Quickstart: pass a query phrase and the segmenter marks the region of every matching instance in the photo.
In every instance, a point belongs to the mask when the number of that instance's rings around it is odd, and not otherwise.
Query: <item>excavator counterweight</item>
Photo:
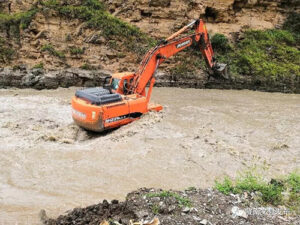
[[[196,43],[204,58],[211,76],[220,76],[226,79],[228,78],[227,71],[227,65],[219,63],[214,59],[214,54],[204,22],[201,20],[195,20],[190,23],[169,37],[162,41],[145,55],[140,65],[139,69],[135,72],[118,73],[106,78],[102,88],[90,88],[76,91],[75,95],[72,100],[72,115],[75,122],[80,126],[86,129],[99,132],[105,130],[121,126],[140,118],[144,114],[150,111],[159,111],[163,108],[161,105],[150,103],[151,94],[155,81],[155,73],[160,64],[177,53]],[[190,28],[195,28],[195,33],[184,37],[178,37],[183,33]],[[145,89],[149,83],[149,89]]]

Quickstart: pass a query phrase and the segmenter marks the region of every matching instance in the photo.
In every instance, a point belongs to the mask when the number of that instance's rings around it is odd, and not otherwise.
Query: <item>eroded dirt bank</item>
[[[128,192],[144,186],[149,187],[181,190],[190,186],[206,188],[213,185],[215,179],[227,175],[234,177],[236,173],[249,166],[257,165],[269,169],[265,172],[273,176],[287,173],[299,167],[300,140],[297,136],[300,132],[300,96],[291,94],[265,93],[246,91],[233,91],[163,88],[155,88],[153,100],[160,103],[165,107],[163,112],[146,115],[139,121],[102,135],[89,134],[72,124],[70,104],[70,99],[75,89],[70,89],[44,90],[0,90],[1,107],[0,112],[0,206],[1,204],[0,217],[4,224],[34,224],[38,222],[38,211],[45,209],[49,217],[56,217],[70,208],[89,205],[104,199],[123,199]]]

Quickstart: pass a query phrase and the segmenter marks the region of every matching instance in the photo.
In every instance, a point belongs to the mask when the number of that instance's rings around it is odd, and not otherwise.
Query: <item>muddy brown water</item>
[[[88,133],[80,129],[72,123],[70,101],[75,89],[64,89],[39,91],[33,90],[0,90],[0,224],[39,224],[38,212],[44,208],[48,215],[54,217],[72,208],[97,203],[103,199],[118,199],[123,200],[128,192],[141,187],[150,187],[180,190],[191,186],[208,187],[214,184],[214,180],[228,175],[234,177],[241,171],[256,166],[263,169],[267,176],[281,175],[299,168],[300,162],[300,95],[243,91],[234,91],[164,88],[155,88],[152,99],[164,106],[163,112],[148,114],[138,121],[108,133],[100,135]]]

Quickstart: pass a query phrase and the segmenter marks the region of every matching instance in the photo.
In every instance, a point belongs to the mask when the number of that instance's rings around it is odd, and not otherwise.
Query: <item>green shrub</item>
[[[283,25],[283,29],[285,29],[295,33],[300,33],[300,13],[292,12],[288,15],[288,16],[286,20]]]
[[[229,177],[225,177],[223,181],[224,182],[220,182],[216,181],[215,184],[215,188],[221,192],[227,195],[234,192],[234,188],[232,180],[231,181]]]
[[[41,51],[45,52],[45,51],[52,55],[62,59],[66,58],[65,57],[64,53],[60,51],[58,51],[50,44],[46,44],[42,46]]]
[[[245,75],[252,76],[254,79],[259,78],[257,79],[268,80],[274,82],[278,82],[287,78],[297,79],[295,78],[300,75],[300,67],[299,63],[300,59],[300,53],[296,46],[296,41],[294,35],[290,32],[286,30],[273,29],[271,30],[266,30],[262,31],[254,30],[249,30],[244,33],[242,39],[232,47],[230,51],[220,52],[216,51],[216,57],[218,61],[226,63],[229,65],[232,76]]]
[[[41,1],[41,5],[42,5],[49,8],[53,8],[57,7],[61,4],[59,0],[48,0],[46,1]]]
[[[213,49],[217,51],[224,52],[231,49],[230,44],[229,46],[229,42],[225,35],[217,33],[213,35],[211,39],[211,43],[213,47]]]
[[[98,0],[85,0],[83,4],[83,5],[88,7],[92,9],[99,10],[105,10],[104,4]]]
[[[282,179],[273,179],[269,182],[264,181],[261,177],[250,172],[248,172],[237,178],[235,181],[234,181],[227,177],[221,182],[216,181],[215,188],[221,192],[227,195],[231,193],[237,194],[241,194],[245,192],[251,193],[253,192],[257,192],[261,193],[260,200],[265,203],[276,205],[284,204],[288,206],[294,207],[294,209],[299,209],[300,205],[300,173],[292,173]],[[288,192],[290,196],[288,200],[284,200],[282,192]]]
[[[158,193],[148,193],[146,196],[146,197],[151,198],[155,197],[166,198],[175,198],[178,203],[179,206],[181,207],[185,206],[186,207],[191,207],[191,203],[190,199],[183,197],[178,194],[174,192],[168,191],[162,191]]]
[[[12,48],[8,46],[8,44],[4,39],[0,37],[0,62],[2,63],[6,63],[11,61],[15,53],[15,52]]]
[[[152,209],[152,213],[156,215],[159,213],[160,207],[159,205],[155,204],[150,208]]]
[[[31,10],[23,12],[16,13],[12,14],[0,13],[0,26],[5,27],[15,26],[15,27],[23,29],[27,28],[36,14],[37,13],[37,9],[31,9]]]
[[[84,54],[84,49],[75,47],[70,47],[69,50],[71,55],[77,55]]]
[[[40,63],[33,66],[33,69],[43,69],[44,67],[44,66],[43,62]]]
[[[87,63],[84,63],[81,67],[80,65],[80,69],[87,70],[93,70],[97,69],[93,66]]]

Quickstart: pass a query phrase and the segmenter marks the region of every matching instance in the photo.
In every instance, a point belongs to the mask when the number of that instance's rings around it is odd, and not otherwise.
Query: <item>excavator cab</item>
[[[112,93],[116,93],[120,94],[125,95],[129,94],[129,86],[133,79],[134,75],[134,73],[130,72],[126,72],[124,73],[118,73],[111,75],[113,76],[106,77],[104,81],[103,88],[109,90],[111,94]]]

